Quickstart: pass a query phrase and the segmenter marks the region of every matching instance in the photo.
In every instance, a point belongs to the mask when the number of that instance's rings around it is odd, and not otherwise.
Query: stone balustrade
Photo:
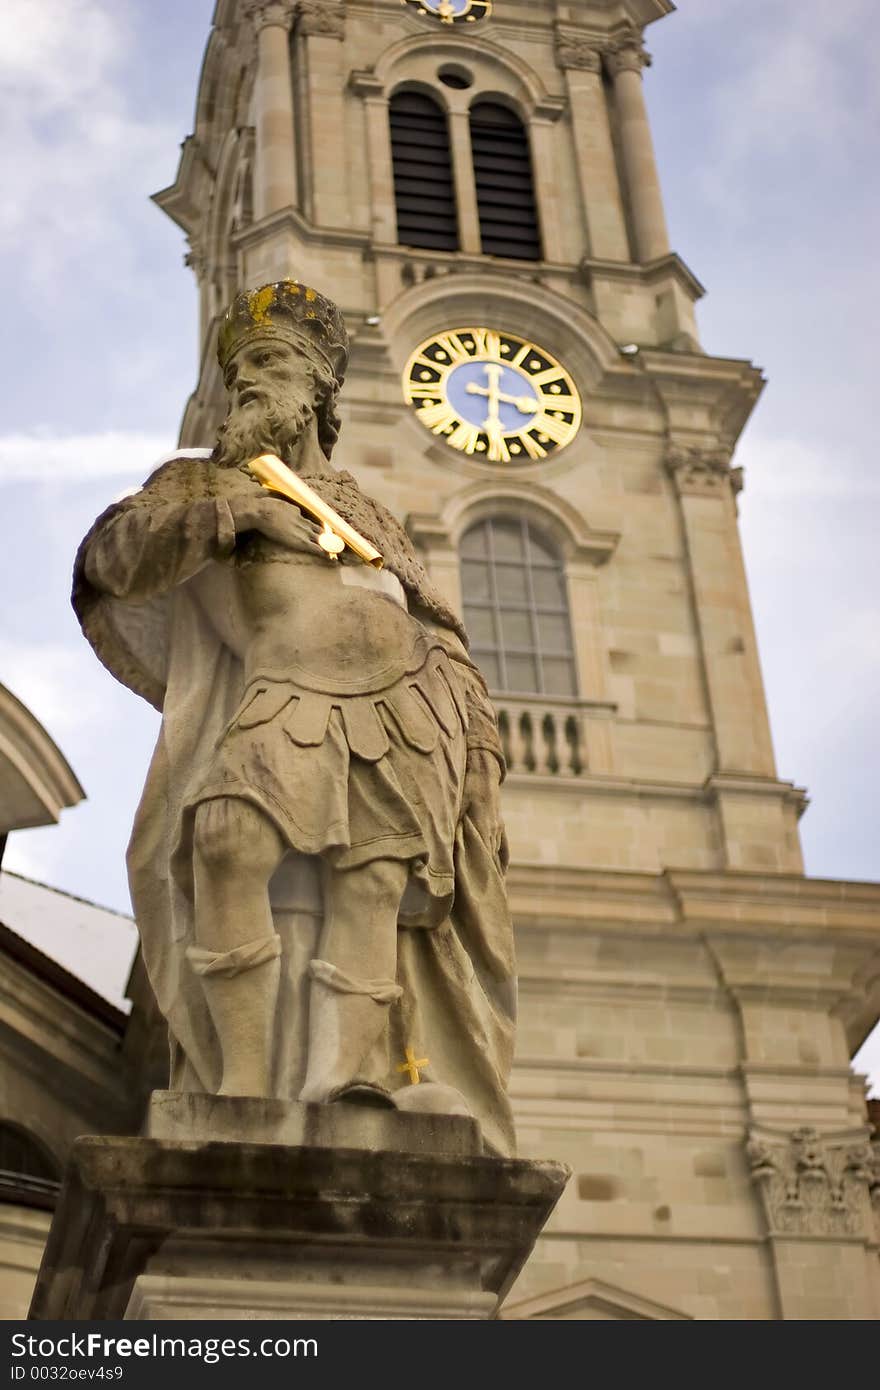
[[[513,696],[497,692],[493,697],[509,773],[547,775],[569,778],[578,776],[587,770],[587,749],[583,702],[576,699],[544,696]]]

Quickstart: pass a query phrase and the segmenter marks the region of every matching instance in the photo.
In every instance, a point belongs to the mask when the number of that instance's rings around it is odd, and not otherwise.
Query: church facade
[[[511,1089],[521,1155],[567,1161],[574,1177],[501,1314],[510,1318],[866,1319],[880,1316],[880,1172],[861,1082],[848,1061],[880,1016],[880,887],[806,878],[797,829],[807,798],[775,765],[737,524],[737,439],[764,384],[752,363],[705,354],[693,310],[703,288],[670,245],[643,94],[646,27],[674,9],[663,0],[218,0],[200,79],[194,132],[184,143],[178,177],[155,201],[185,231],[200,298],[201,370],[182,423],[182,446],[210,446],[226,407],[215,351],[220,316],[236,291],[291,276],[335,299],[353,337],[336,463],[403,520],[434,581],[465,621],[497,708],[509,769],[504,791],[520,981],[518,1048]]]

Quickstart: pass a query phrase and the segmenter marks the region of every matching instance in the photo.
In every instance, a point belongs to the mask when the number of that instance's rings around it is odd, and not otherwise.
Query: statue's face
[[[321,386],[317,364],[293,344],[268,337],[253,339],[239,349],[225,366],[224,381],[230,398],[227,416],[219,432],[215,458],[223,466],[237,466],[264,452],[271,452],[288,461],[292,450],[314,416]]]
[[[289,406],[295,414],[314,403],[314,370],[307,358],[290,344],[273,338],[253,340],[241,348],[227,364],[224,379],[230,398],[230,412],[259,412],[269,406]]]

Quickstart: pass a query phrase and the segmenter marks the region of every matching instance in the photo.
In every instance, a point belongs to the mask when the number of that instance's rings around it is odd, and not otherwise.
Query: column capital
[[[742,489],[742,469],[732,470],[730,466],[731,450],[723,446],[699,447],[670,443],[665,458],[665,467],[680,495],[721,496],[725,482],[729,482],[736,492]]]
[[[296,7],[298,33],[307,36],[317,35],[342,40],[345,34],[345,7],[341,0],[298,0]]]
[[[815,1128],[801,1127],[788,1132],[760,1130],[752,1131],[745,1146],[752,1179],[761,1192],[769,1234],[821,1237],[871,1236],[870,1198],[880,1184],[880,1167],[866,1128],[820,1134]]]
[[[555,26],[555,55],[558,66],[565,70],[574,69],[598,73],[601,69],[601,47],[598,41],[584,32],[566,28],[558,23]]]
[[[296,7],[295,0],[242,0],[242,15],[250,21],[256,33],[267,27],[279,27],[289,30],[291,26]]]
[[[617,30],[605,47],[604,52],[606,64],[611,75],[615,78],[620,72],[629,71],[640,73],[642,68],[651,65],[651,56],[644,48],[641,32],[633,25],[627,25]]]

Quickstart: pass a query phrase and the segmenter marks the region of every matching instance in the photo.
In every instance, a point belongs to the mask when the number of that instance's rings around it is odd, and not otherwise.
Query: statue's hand
[[[258,532],[267,539],[285,548],[312,553],[322,558],[326,558],[316,540],[322,528],[310,518],[304,516],[297,506],[281,498],[275,497],[263,492],[227,499],[234,521],[237,535],[244,532]]]
[[[502,819],[500,797],[501,769],[497,758],[486,749],[479,748],[469,751],[464,783],[462,805],[463,813],[469,816],[482,840],[499,861],[502,870],[506,870],[509,859],[509,849]]]

